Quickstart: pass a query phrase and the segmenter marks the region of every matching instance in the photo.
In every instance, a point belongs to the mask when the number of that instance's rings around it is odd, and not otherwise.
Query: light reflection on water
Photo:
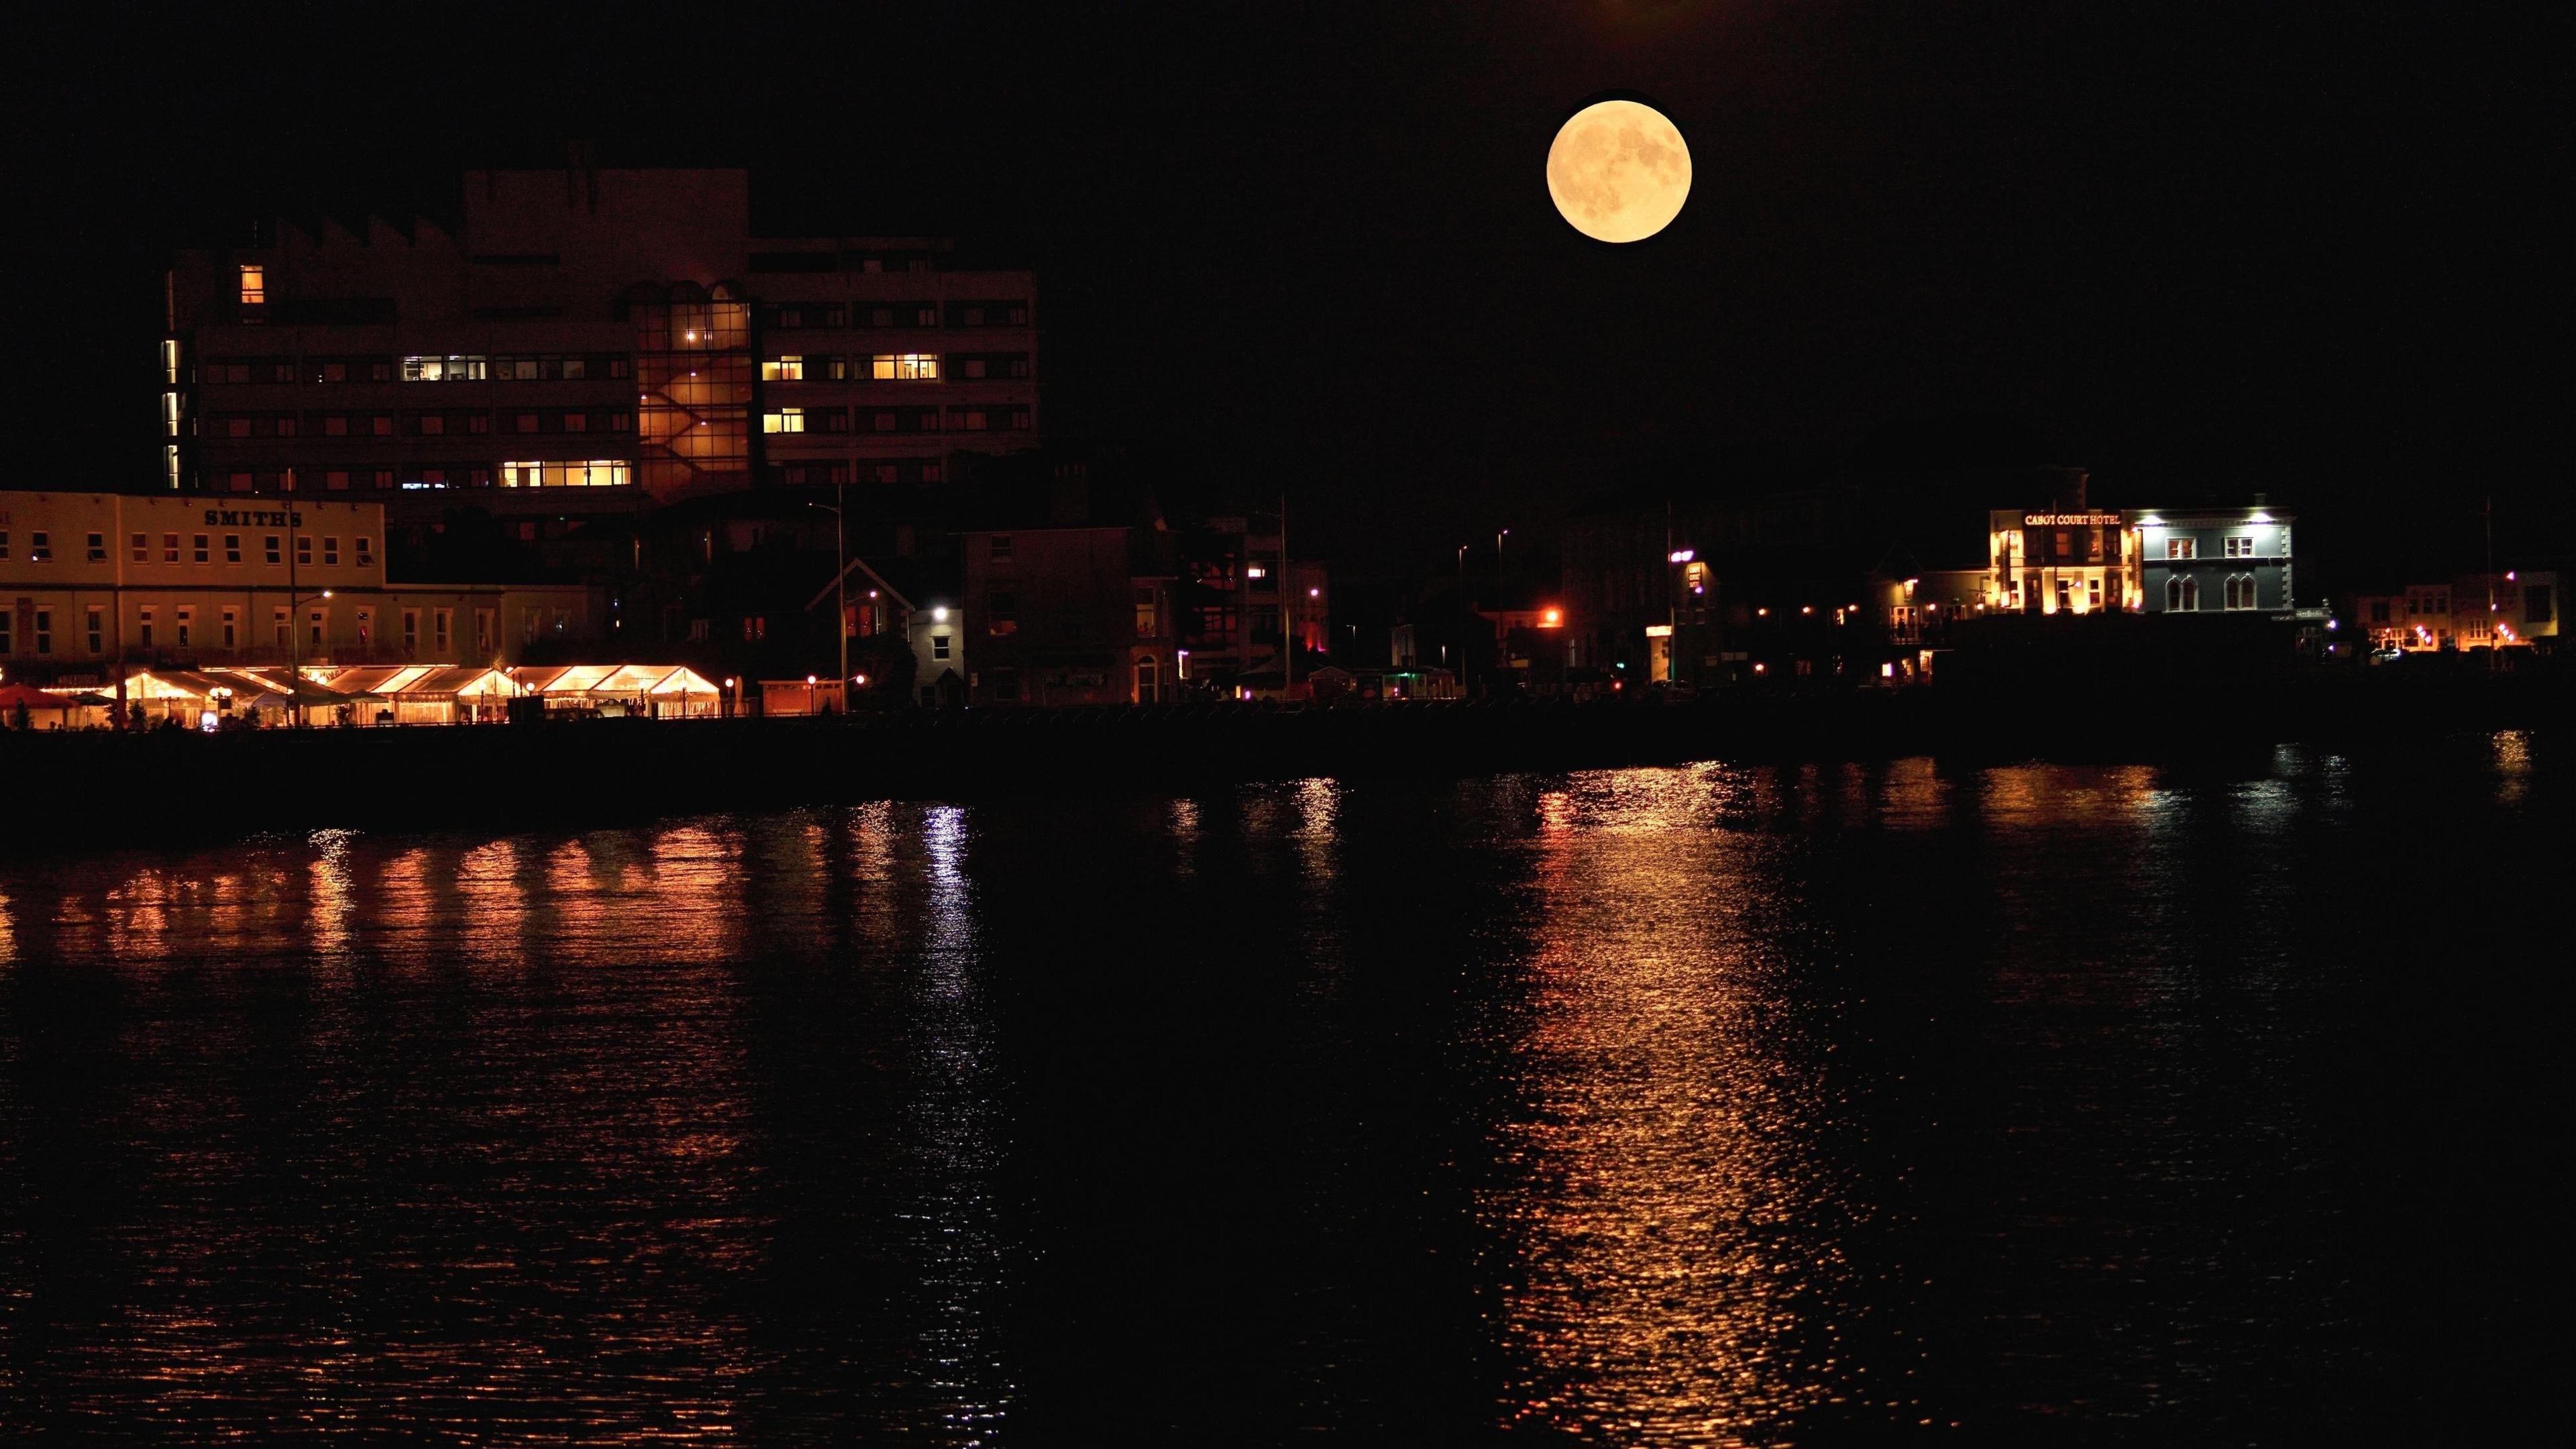
[[[2390,771],[2289,751],[2257,771],[2202,777],[2132,767],[1700,766],[1398,788],[1311,780],[1149,803],[899,804],[501,838],[356,834],[0,867],[0,1431],[282,1440],[337,1431],[618,1442],[1054,1442],[1104,1426],[1213,1443],[1330,1428],[1437,1443],[1504,1433],[1628,1443],[1804,1443],[1878,1430],[2114,1423],[2186,1439],[2329,1409],[2278,1388],[2276,1355],[2351,1406],[2377,1381],[2349,1219],[2394,1149],[2353,1146],[2329,1092],[2373,951],[2422,952],[2400,926],[2356,934],[2329,892],[2391,845],[2462,830],[2503,877],[2564,866],[2555,837],[2502,834],[2555,786],[2543,740],[2508,734],[2451,765],[2497,816],[2452,818],[2386,790]]]

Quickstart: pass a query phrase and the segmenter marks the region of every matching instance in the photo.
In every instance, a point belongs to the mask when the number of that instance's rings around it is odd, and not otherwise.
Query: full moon
[[[1585,107],[1565,122],[1550,147],[1545,173],[1551,197],[1566,221],[1583,234],[1605,242],[1628,243],[1651,237],[1668,226],[1681,210],[1689,193],[1692,169],[1689,151],[1676,127],[1656,109],[1634,101],[1608,100]]]

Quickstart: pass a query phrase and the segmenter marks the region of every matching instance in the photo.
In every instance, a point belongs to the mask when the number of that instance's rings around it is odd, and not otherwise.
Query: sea
[[[222,843],[49,851],[24,817],[0,864],[0,1438],[11,1442],[943,1445],[1579,1442],[1609,1444],[2481,1442],[2561,1396],[2567,1341],[2572,752],[2563,736],[2505,731],[2187,763],[1727,763],[1406,783],[1312,779],[1170,796],[1081,781],[1057,793],[693,816],[637,826],[501,832],[268,834]]]

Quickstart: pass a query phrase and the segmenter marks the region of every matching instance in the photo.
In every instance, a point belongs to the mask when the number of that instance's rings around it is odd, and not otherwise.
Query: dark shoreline
[[[630,823],[662,816],[899,798],[971,799],[1002,794],[1197,789],[1298,778],[1433,779],[1732,759],[1750,762],[1867,760],[1929,755],[1966,766],[2027,759],[2259,769],[2274,745],[2401,746],[2468,731],[2544,727],[2571,717],[2571,694],[2553,674],[2412,681],[2329,678],[2211,698],[2198,691],[2024,691],[1973,698],[1933,691],[1729,696],[1660,704],[1517,701],[1303,709],[1221,705],[1112,710],[920,712],[813,719],[662,722],[608,720],[507,726],[0,735],[0,760],[16,783],[8,855],[332,827],[394,829]]]

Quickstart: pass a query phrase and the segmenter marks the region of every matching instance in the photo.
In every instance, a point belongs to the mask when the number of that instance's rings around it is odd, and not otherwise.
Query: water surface
[[[1407,787],[1310,781],[1192,798],[1088,796],[695,818],[645,828],[497,836],[332,834],[0,864],[0,1432],[171,1443],[345,1437],[513,1442],[1269,1442],[1323,1429],[1365,1438],[1764,1444],[2015,1437],[2266,1444],[2468,1429],[2510,1415],[2557,1376],[2561,1295],[2568,774],[2547,740],[2517,734],[2436,741],[2402,759],[2283,752],[2245,768],[1708,765]]]

